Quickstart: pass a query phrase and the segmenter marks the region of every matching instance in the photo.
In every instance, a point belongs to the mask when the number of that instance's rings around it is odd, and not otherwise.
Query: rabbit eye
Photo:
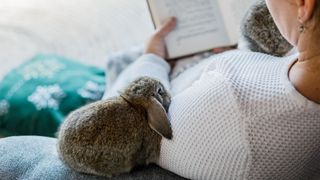
[[[161,95],[163,95],[164,92],[161,86],[159,89],[158,87],[158,92],[157,93]]]

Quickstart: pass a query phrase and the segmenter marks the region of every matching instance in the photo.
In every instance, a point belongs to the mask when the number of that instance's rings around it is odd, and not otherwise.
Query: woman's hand
[[[166,55],[166,48],[164,39],[176,26],[176,18],[171,18],[158,29],[156,31],[151,37],[148,41],[146,45],[144,53],[147,54],[151,53],[159,56],[163,58],[164,59]]]

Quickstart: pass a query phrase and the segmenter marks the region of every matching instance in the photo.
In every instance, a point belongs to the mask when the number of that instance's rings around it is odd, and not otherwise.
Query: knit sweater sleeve
[[[145,76],[146,76],[159,80],[165,87],[169,92],[170,90],[170,86],[169,77],[168,75],[170,71],[170,65],[164,60],[160,57],[152,54],[147,54],[142,56],[133,63],[121,73],[114,84],[107,93],[104,97],[104,99],[118,95],[118,92],[122,90],[133,81],[140,77]]]

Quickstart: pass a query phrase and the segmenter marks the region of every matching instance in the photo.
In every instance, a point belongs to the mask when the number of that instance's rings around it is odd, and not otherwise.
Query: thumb
[[[177,22],[176,23],[176,18],[173,17],[171,18],[167,21],[157,30],[155,34],[160,37],[163,38],[169,34],[176,26]]]

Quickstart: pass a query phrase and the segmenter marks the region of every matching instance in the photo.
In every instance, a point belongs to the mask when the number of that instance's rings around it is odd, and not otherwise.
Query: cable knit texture
[[[298,93],[288,79],[288,72],[291,65],[296,59],[297,55],[282,58],[278,58],[258,53],[234,51],[211,57],[209,61],[197,79],[191,78],[191,82],[182,81],[171,84],[171,90],[184,86],[185,90],[175,91],[169,111],[173,132],[173,141],[162,139],[162,144],[159,165],[184,177],[194,179],[224,179],[281,180],[310,179],[319,174],[320,160],[320,105],[312,102]],[[160,62],[161,58],[150,56],[143,57],[131,65],[130,70],[125,71],[121,76],[132,80],[144,74],[144,67],[165,84],[168,84],[167,66]],[[149,61],[153,61],[157,66],[151,67]],[[121,89],[121,87],[114,86],[113,89]],[[189,73],[193,71],[185,71]]]

